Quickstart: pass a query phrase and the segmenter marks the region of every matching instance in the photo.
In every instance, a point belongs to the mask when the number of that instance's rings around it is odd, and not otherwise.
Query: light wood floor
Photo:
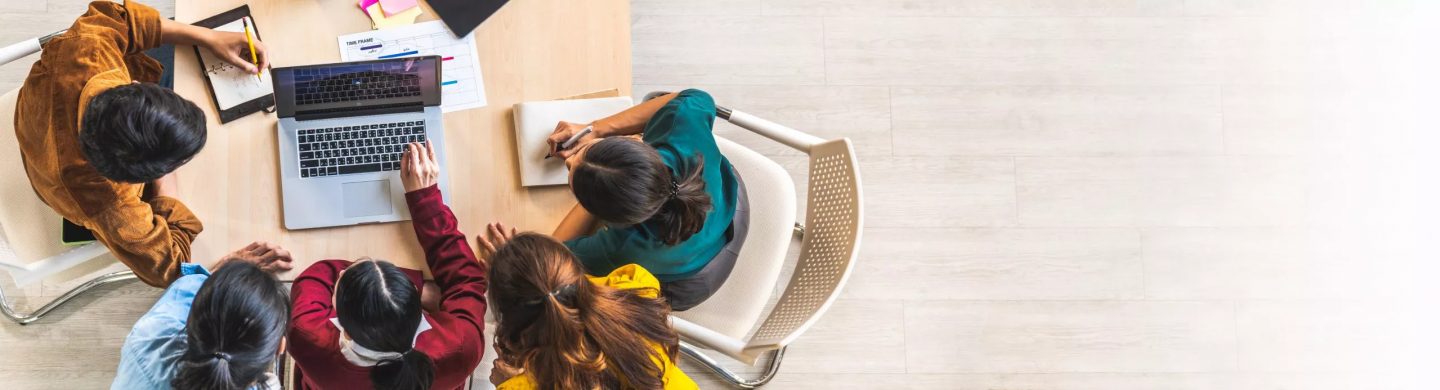
[[[842,298],[813,329],[792,346],[772,389],[1360,389],[1433,388],[1437,325],[1433,240],[1436,200],[1433,115],[1424,115],[1419,77],[1435,46],[1417,12],[1435,10],[1426,1],[1173,0],[633,0],[635,92],[693,87],[709,90],[720,103],[826,137],[851,137],[860,153],[868,214],[861,260]],[[0,325],[0,382],[7,388],[101,388],[112,377],[121,339],[160,291],[135,284],[112,290],[34,326]],[[64,26],[84,8],[79,0],[0,1],[0,42],[12,42]],[[773,156],[804,182],[804,159],[724,124],[717,132]],[[0,66],[0,89],[18,87],[27,65]],[[687,362],[687,372],[710,387],[721,387],[712,376]]]

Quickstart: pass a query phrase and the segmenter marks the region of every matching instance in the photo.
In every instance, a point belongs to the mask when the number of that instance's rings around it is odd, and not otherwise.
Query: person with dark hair
[[[483,334],[486,305],[486,268],[477,259],[436,185],[440,173],[430,144],[409,144],[402,160],[401,175],[416,234],[441,296],[438,310],[422,310],[421,272],[399,268],[386,261],[365,258],[357,261],[322,260],[304,271],[293,283],[294,307],[289,351],[296,363],[296,374],[301,389],[455,389],[461,387],[480,361],[484,350]]]
[[[617,268],[605,276],[589,277],[568,247],[550,237],[534,233],[515,234],[500,226],[490,228],[490,238],[479,237],[490,264],[491,299],[495,306],[498,323],[495,336],[496,359],[490,380],[501,390],[560,389],[698,389],[697,384],[676,366],[679,337],[667,321],[670,309],[660,296],[660,281],[642,266],[631,264]]]
[[[182,276],[169,286],[156,304],[136,323],[123,343],[119,366],[111,389],[190,389],[203,390],[280,389],[278,380],[270,370],[281,351],[289,320],[290,302],[285,288],[264,265],[278,261],[289,261],[290,254],[280,247],[257,241],[221,259],[212,275],[201,265],[187,263],[181,266]]]
[[[65,219],[86,228],[145,283],[162,288],[181,276],[181,264],[189,259],[191,242],[204,228],[194,214],[176,198],[178,189],[173,172],[200,152],[207,140],[206,117],[198,106],[169,89],[155,84],[162,76],[162,65],[145,53],[166,44],[202,46],[237,67],[256,73],[268,63],[263,43],[256,41],[255,48],[260,64],[252,64],[242,58],[250,59],[245,34],[215,31],[161,18],[156,10],[135,1],[120,3],[96,1],[68,30],[48,41],[19,91],[15,116],[15,130],[27,175],[37,196]]]
[[[579,204],[566,216],[552,235],[572,250],[591,275],[603,275],[632,262],[648,268],[662,283],[661,291],[674,310],[683,311],[708,299],[728,279],[747,231],[748,209],[742,181],[720,150],[712,133],[717,108],[706,92],[692,89],[661,96],[616,114],[585,125],[561,121],[548,140],[555,155],[565,158],[570,171],[570,187]],[[572,148],[559,148],[575,135],[582,135]]]

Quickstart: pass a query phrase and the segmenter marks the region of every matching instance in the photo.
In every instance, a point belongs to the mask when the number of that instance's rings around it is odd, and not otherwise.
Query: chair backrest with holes
[[[808,200],[805,229],[801,254],[789,284],[769,315],[747,343],[746,350],[764,350],[786,346],[813,324],[836,298],[853,268],[858,251],[862,225],[862,203],[858,168],[849,139],[838,139],[815,145],[810,152]]]

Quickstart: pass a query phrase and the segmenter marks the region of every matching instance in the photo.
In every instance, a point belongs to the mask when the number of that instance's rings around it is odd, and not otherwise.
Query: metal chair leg
[[[683,354],[698,361],[719,375],[725,380],[738,388],[749,389],[755,389],[768,383],[778,371],[787,346],[770,352],[770,360],[766,369],[760,376],[753,379],[746,379],[739,374],[724,368],[715,360],[702,352],[696,347],[681,340],[679,347]]]
[[[119,271],[100,276],[72,289],[33,312],[28,314],[16,312],[10,305],[2,289],[0,289],[0,310],[6,318],[20,325],[27,325],[40,319],[52,311],[89,290],[106,285],[126,281],[138,279],[132,271]]]

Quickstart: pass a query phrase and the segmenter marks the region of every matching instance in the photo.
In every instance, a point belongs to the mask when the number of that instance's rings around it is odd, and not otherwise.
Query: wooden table
[[[544,100],[614,88],[630,96],[631,70],[629,0],[512,0],[475,30],[488,101],[487,107],[444,114],[444,119],[450,189],[446,196],[464,231],[472,238],[489,222],[499,220],[526,230],[550,232],[575,201],[565,187],[530,189],[519,187],[511,106],[521,101]],[[288,281],[316,260],[370,257],[389,260],[405,267],[424,269],[424,259],[409,222],[293,231],[283,228],[275,114],[254,114],[221,126],[201,75],[191,47],[176,48],[175,90],[207,111],[210,132],[205,149],[179,172],[181,198],[199,217],[206,227],[193,244],[193,261],[208,265],[227,252],[257,240],[273,241],[292,251],[297,263],[294,270],[281,277]],[[369,21],[353,0],[249,0],[249,7],[263,33],[273,67],[339,62],[337,36],[370,30]],[[191,23],[248,3],[243,0],[178,1],[175,20]],[[438,19],[432,9],[426,8],[419,21]]]

